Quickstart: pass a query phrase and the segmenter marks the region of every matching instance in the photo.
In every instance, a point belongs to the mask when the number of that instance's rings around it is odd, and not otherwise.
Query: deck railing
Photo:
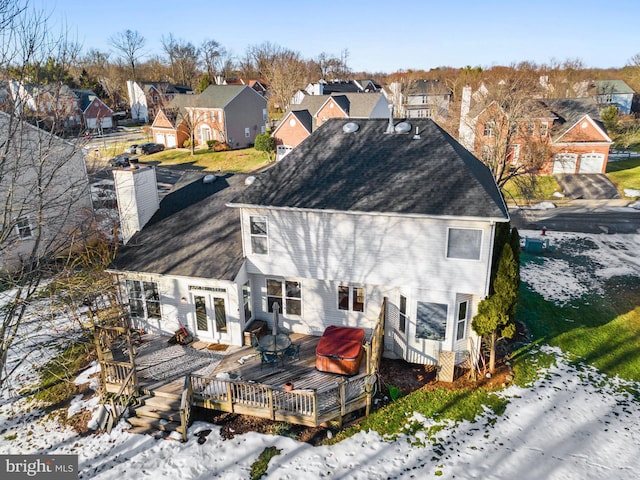
[[[180,412],[179,410],[180,415],[182,439],[185,443],[187,440],[187,431],[188,427],[191,422],[193,399],[193,384],[191,375],[186,375],[184,387],[181,399]]]
[[[348,378],[344,378],[342,382],[336,382],[320,390],[300,389],[288,391],[281,388],[262,384],[214,378],[194,374],[190,376],[193,387],[193,398],[195,403],[204,407],[223,411],[256,416],[273,420],[312,426],[316,426],[331,420],[342,421],[343,416],[358,409],[366,407],[371,386],[375,381],[375,374],[363,374]]]
[[[110,360],[103,360],[101,363],[101,367],[103,379],[103,383],[108,391],[118,391],[123,385],[125,389],[124,392],[128,394],[132,393],[135,389],[137,385],[137,378],[135,366],[127,362],[122,362]]]

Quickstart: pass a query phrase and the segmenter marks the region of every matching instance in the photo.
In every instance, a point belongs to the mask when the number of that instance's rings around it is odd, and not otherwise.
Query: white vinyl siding
[[[268,221],[269,255],[247,254],[247,273],[282,277],[339,281],[350,284],[403,286],[482,295],[486,296],[489,258],[488,238],[493,230],[488,221],[484,222],[405,218],[389,216],[359,215],[282,211],[243,208],[245,252],[252,252],[249,230],[250,217],[264,216]],[[479,261],[446,259],[447,236],[449,227],[473,229],[481,232],[482,242]]]

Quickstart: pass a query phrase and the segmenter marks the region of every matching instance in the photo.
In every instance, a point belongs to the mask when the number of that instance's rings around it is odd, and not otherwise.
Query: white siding
[[[172,335],[182,325],[199,340],[240,346],[243,342],[243,326],[239,317],[238,290],[236,284],[232,282],[147,274],[121,274],[120,276],[125,294],[124,279],[148,281],[157,283],[158,287],[161,307],[161,319],[133,319],[135,328],[141,328],[150,333],[164,335]],[[216,335],[213,331],[197,336],[195,309],[193,301],[193,294],[219,296],[225,299],[225,304],[227,319],[228,336]],[[219,291],[211,292],[201,289],[190,289],[189,286],[219,289],[224,289],[224,293]]]
[[[400,217],[279,211],[260,209],[243,209],[244,249],[247,255],[248,272],[324,280],[333,280],[371,285],[389,285],[430,289],[484,295],[486,291],[487,271],[490,254],[490,240],[492,228],[488,222],[482,222],[404,218]],[[447,227],[476,228],[483,230],[480,261],[446,259]],[[269,233],[269,255],[255,255],[251,253],[248,224],[250,215],[267,216]]]

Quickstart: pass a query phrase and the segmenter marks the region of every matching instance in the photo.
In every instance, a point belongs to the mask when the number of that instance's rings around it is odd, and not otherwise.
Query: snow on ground
[[[522,281],[546,299],[561,305],[588,293],[600,291],[600,281],[619,275],[629,275],[640,276],[640,257],[637,253],[640,249],[640,234],[620,234],[616,235],[557,232],[547,231],[543,237],[540,231],[523,230],[519,232],[521,237],[548,239],[550,246],[557,248],[556,253],[541,255],[526,265],[521,272]]]
[[[109,434],[101,433],[80,437],[20,397],[0,397],[0,454],[78,454],[81,479],[113,480],[155,478],[203,479],[247,479],[252,465],[266,446],[274,446],[282,451],[270,461],[267,479],[334,479],[349,480],[429,478],[498,480],[505,479],[635,479],[640,465],[638,450],[640,443],[640,403],[624,392],[632,388],[638,391],[640,384],[608,378],[591,368],[570,363],[559,350],[542,347],[557,356],[556,365],[541,371],[541,378],[528,388],[511,386],[498,394],[509,400],[506,411],[499,417],[488,411],[473,422],[444,425],[435,443],[426,439],[426,431],[434,422],[408,411],[407,421],[423,422],[425,428],[411,437],[403,436],[393,441],[382,439],[376,432],[362,432],[333,446],[313,447],[286,437],[249,433],[224,441],[217,426],[202,422],[192,425],[186,443],[127,433],[124,421]],[[632,255],[640,245],[640,235],[586,235],[546,232],[551,244],[559,247],[557,254],[534,257],[522,271],[523,280],[550,300],[565,302],[595,288],[601,279],[620,274],[640,275],[640,261]],[[96,402],[78,397],[72,402],[71,413],[97,410]],[[95,383],[96,365],[92,365],[76,382]],[[205,443],[199,445],[196,434],[205,429],[212,429]],[[521,231],[522,236],[539,236],[540,232]]]

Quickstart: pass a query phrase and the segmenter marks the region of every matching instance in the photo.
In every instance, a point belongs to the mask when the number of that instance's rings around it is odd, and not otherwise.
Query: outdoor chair
[[[251,333],[251,344],[254,349],[258,352],[262,353],[263,351],[262,347],[260,346],[258,338],[256,334],[255,333]]]
[[[298,344],[292,343],[283,353],[283,360],[289,360],[291,361],[300,359],[299,355],[300,345]]]
[[[273,353],[268,353],[263,351],[262,353],[261,351],[261,369],[266,365],[271,366],[273,370],[274,369],[278,367],[279,358],[277,354]]]

